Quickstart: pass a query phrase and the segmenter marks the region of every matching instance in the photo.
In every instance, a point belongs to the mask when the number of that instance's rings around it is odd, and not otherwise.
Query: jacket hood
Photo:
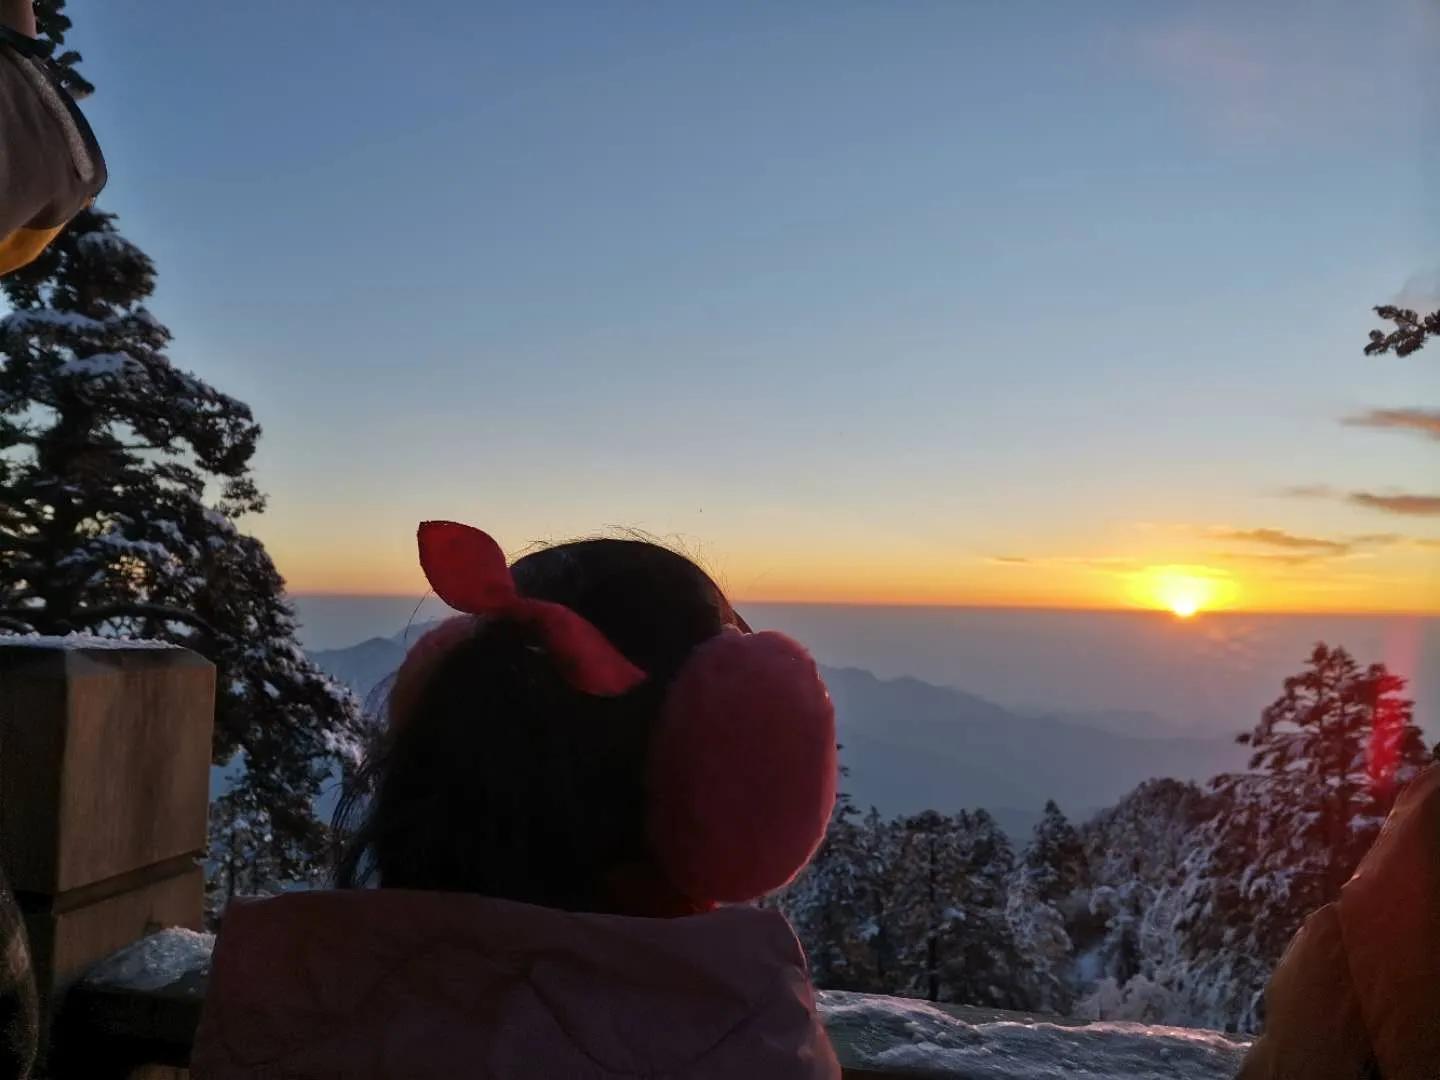
[[[389,890],[302,893],[231,905],[217,944],[191,1070],[198,1080],[253,1076],[318,1077],[481,1076],[821,1078],[840,1075],[818,1019],[801,949],[784,918],[775,912],[740,907],[671,920],[576,914],[471,896]]]

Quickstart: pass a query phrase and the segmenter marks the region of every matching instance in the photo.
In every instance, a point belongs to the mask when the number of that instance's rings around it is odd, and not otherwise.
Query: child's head
[[[508,571],[489,537],[461,526],[436,523],[421,528],[422,561],[438,594],[466,614],[433,630],[412,649],[391,691],[388,730],[366,769],[370,798],[362,821],[347,830],[358,804],[342,803],[342,829],[352,833],[337,876],[342,887],[375,878],[386,887],[467,892],[573,910],[663,915],[703,909],[714,902],[747,899],[780,885],[801,867],[819,839],[834,796],[834,717],[813,664],[796,644],[775,634],[750,635],[717,585],[694,562],[656,545],[636,540],[590,540],[561,545],[528,555]]]

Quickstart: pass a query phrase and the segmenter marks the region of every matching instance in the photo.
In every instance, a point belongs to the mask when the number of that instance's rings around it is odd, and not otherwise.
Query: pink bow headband
[[[800,644],[777,632],[743,633],[730,630],[697,647],[670,683],[652,739],[648,775],[650,844],[670,883],[695,902],[744,902],[783,886],[806,864],[823,837],[835,800],[837,770],[833,706],[813,660]],[[456,522],[423,522],[418,533],[421,566],[438,597],[465,616],[447,621],[424,635],[410,651],[395,680],[390,699],[391,720],[402,722],[418,706],[423,688],[441,658],[475,631],[475,617],[511,619],[532,628],[567,681],[577,690],[593,696],[623,696],[649,677],[627,658],[589,621],[565,605],[520,596],[499,545],[484,532]]]

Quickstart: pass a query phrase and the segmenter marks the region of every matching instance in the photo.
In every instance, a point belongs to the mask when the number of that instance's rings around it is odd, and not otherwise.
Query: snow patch
[[[947,1073],[973,1080],[1229,1080],[1235,1075],[1248,1045],[1209,1031],[1128,1023],[1103,1022],[1072,1026],[1043,1022],[998,1021],[969,1023],[927,1003],[838,992],[820,994],[820,1014],[858,1064],[878,1068],[923,1070],[928,1074]]]
[[[64,636],[50,636],[35,634],[9,634],[0,632],[0,647],[17,648],[30,648],[73,651],[179,650],[183,647],[168,642],[149,639],[131,639],[91,635],[76,633]]]
[[[73,357],[66,360],[61,364],[61,374],[68,376],[94,378],[120,375],[137,362],[126,352],[111,352],[82,357]]]
[[[41,308],[13,312],[0,321],[0,331],[21,334],[31,333],[46,329],[98,333],[105,327],[102,322],[75,312]]]
[[[112,986],[143,991],[157,990],[177,982],[189,974],[208,971],[216,935],[179,928],[163,930],[129,946],[97,965],[88,975],[86,981],[96,986]]]

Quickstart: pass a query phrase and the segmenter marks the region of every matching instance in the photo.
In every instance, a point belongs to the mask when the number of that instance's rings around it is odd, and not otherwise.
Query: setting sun
[[[1160,610],[1168,610],[1180,619],[1188,619],[1203,611],[1229,606],[1233,598],[1234,583],[1222,573],[1206,567],[1164,566],[1148,568],[1132,579],[1131,588],[1133,598],[1144,606]]]
[[[1200,607],[1199,601],[1194,596],[1178,596],[1170,600],[1171,609],[1175,615],[1181,618],[1188,618],[1197,613]]]

